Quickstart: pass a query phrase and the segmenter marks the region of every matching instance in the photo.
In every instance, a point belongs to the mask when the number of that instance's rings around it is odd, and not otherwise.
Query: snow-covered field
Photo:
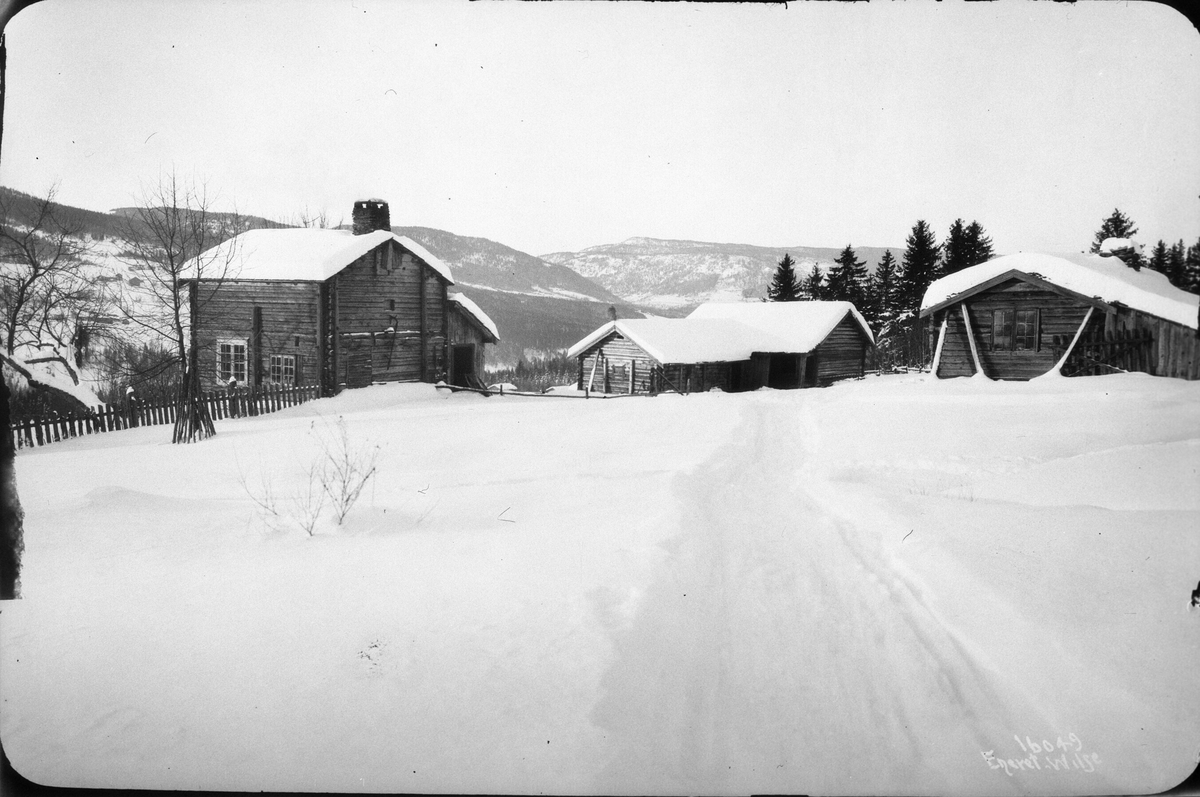
[[[0,605],[0,732],[7,755],[20,773],[43,784],[166,788],[436,792],[1097,794],[1168,789],[1194,769],[1200,747],[1200,609],[1188,608],[1200,567],[1200,384],[1135,375],[997,383],[912,376],[870,378],[819,390],[625,398],[609,401],[437,394],[429,385],[376,386],[260,418],[219,421],[217,438],[189,447],[170,446],[168,427],[138,429],[20,452],[16,468],[25,517],[24,599]],[[327,511],[310,537],[296,518],[307,467],[335,437],[342,417],[353,449],[377,452],[378,473],[339,527]]]

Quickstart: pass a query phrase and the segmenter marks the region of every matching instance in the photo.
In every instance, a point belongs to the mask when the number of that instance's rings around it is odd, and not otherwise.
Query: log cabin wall
[[[593,392],[608,392],[618,394],[630,394],[630,375],[633,375],[633,393],[648,393],[651,389],[651,371],[660,364],[629,339],[614,330],[580,355],[580,377],[578,389],[590,388]]]
[[[394,241],[389,241],[361,257],[330,280],[335,284],[338,343],[338,383],[355,386],[374,381],[431,381],[440,372],[445,356],[445,283],[417,257],[405,251]]]
[[[1101,320],[1093,319],[1089,332],[1115,336],[1127,331],[1148,331],[1153,338],[1148,361],[1141,370],[1156,375],[1193,380],[1200,379],[1200,340],[1195,329],[1127,308],[1117,308],[1117,312],[1105,314]]]
[[[817,359],[816,374],[817,383],[823,386],[840,379],[862,377],[865,372],[866,351],[869,344],[861,328],[853,317],[849,313],[809,355]]]
[[[981,364],[986,375],[993,379],[1026,380],[1046,373],[1054,367],[1064,350],[1053,345],[1054,339],[1073,341],[1090,307],[1087,302],[1014,279],[966,299]],[[1200,344],[1193,329],[1119,305],[1110,311],[1097,308],[1082,335],[1081,341],[1118,337],[1127,332],[1149,332],[1153,339],[1148,356],[1127,368],[1157,375],[1189,379],[1200,379]],[[956,303],[931,316],[935,335],[945,317],[949,320],[937,374],[941,378],[972,375],[974,371],[960,307]],[[1036,339],[1033,347],[1019,348],[1016,341],[1015,316],[1019,310],[1037,310]],[[1009,337],[996,328],[996,311],[1011,310],[1014,320],[1013,334]]]
[[[435,381],[446,377],[449,367],[449,315],[447,308],[449,302],[447,284],[438,277],[432,268],[426,267],[424,275],[425,329],[425,374],[421,378],[425,381]]]
[[[317,286],[310,282],[246,281],[228,281],[219,286],[202,282],[198,290],[200,308],[197,332],[201,380],[206,389],[225,386],[218,372],[218,341],[242,342],[246,348],[246,384],[254,386],[271,381],[271,355],[294,358],[295,373],[293,385],[319,384],[320,366],[318,319],[320,299]],[[255,308],[259,308],[260,334],[255,335]]]
[[[663,375],[671,384],[665,387],[683,392],[703,392],[717,388],[729,393],[734,390],[732,375],[733,362],[711,362],[696,364],[668,364],[663,366]]]
[[[962,316],[957,305],[938,312],[933,318],[936,330],[940,331],[943,320],[948,322],[937,371],[938,378],[968,377],[976,374]]]
[[[993,379],[1025,380],[1047,373],[1059,359],[1051,344],[1054,336],[1074,336],[1087,313],[1088,305],[1077,299],[1063,295],[1014,279],[970,297],[967,304],[984,373]],[[1011,336],[998,338],[994,326],[995,313],[999,310],[1017,311],[1037,310],[1036,340],[1032,348],[1020,349],[1016,343],[1015,327]]]

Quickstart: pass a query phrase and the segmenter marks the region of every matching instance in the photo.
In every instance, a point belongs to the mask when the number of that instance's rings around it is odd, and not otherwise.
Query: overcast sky
[[[926,219],[941,238],[955,217],[980,220],[1001,252],[1080,250],[1115,206],[1134,217],[1146,242],[1200,238],[1200,34],[1176,11],[1152,2],[789,4],[485,3],[379,1],[198,2],[45,0],[19,13],[6,28],[9,56],[0,183],[37,194],[58,181],[61,201],[99,210],[132,204],[142,184],[171,169],[202,178],[240,211],[276,218],[325,209],[338,221],[357,197],[389,200],[394,224],[430,226],[493,239],[536,255],[646,236],[782,246],[902,245],[915,220]]]

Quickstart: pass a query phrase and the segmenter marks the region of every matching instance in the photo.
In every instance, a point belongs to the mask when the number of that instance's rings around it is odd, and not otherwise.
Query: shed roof
[[[725,319],[737,321],[785,341],[785,348],[772,350],[759,347],[756,351],[808,352],[820,344],[849,313],[870,342],[875,342],[868,324],[852,303],[841,301],[755,302],[710,302],[699,305],[687,319]]]
[[[754,352],[787,353],[806,353],[815,348],[850,313],[862,327],[868,339],[873,341],[869,328],[851,304],[844,302],[817,302],[757,303],[710,303],[703,305],[685,319],[656,318],[616,320],[601,326],[569,349],[568,356],[576,357],[614,331],[629,339],[660,363],[685,364],[747,360]]]
[[[487,333],[494,339],[490,342],[496,343],[500,340],[497,327],[490,317],[471,299],[460,293],[453,293],[448,296],[450,301],[458,306]]]
[[[228,258],[230,279],[324,282],[370,251],[389,240],[394,240],[429,266],[450,284],[454,284],[450,269],[418,243],[383,229],[356,236],[349,230],[297,228],[293,229],[259,229],[247,231],[207,251],[202,257],[211,262],[224,263]]]
[[[1146,268],[1136,271],[1117,258],[1081,253],[1058,255],[1035,253],[1018,253],[1000,257],[946,276],[930,284],[922,302],[922,315],[926,315],[939,306],[1011,271],[1038,278],[1054,286],[1110,304],[1118,303],[1139,311],[1195,329],[1200,297],[1172,286],[1164,275]]]

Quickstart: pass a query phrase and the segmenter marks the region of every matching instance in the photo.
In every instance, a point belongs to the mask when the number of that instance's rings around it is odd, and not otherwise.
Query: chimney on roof
[[[360,235],[365,234],[378,230],[391,230],[388,203],[380,199],[369,199],[354,202],[352,214],[353,235]]]

